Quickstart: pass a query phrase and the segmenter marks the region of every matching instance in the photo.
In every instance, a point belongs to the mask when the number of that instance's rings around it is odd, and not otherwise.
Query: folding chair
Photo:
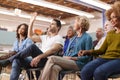
[[[29,68],[29,69],[25,69],[23,68],[23,70],[28,71],[30,72],[30,79],[29,80],[33,80],[32,78],[33,78],[32,76],[34,76],[34,80],[37,80],[37,78],[35,77],[35,71],[41,71],[42,70],[42,68]],[[23,80],[25,80],[26,79],[26,75],[28,74],[26,72],[21,74],[21,75],[24,75],[24,79]],[[19,80],[21,80],[22,76],[19,77]],[[34,74],[32,75],[32,74]]]

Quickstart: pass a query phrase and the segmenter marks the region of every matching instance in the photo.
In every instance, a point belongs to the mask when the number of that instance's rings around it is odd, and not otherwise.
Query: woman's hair
[[[26,39],[27,38],[28,30],[28,25],[25,23],[21,23],[23,24],[18,25],[16,32],[16,38],[19,39],[20,38],[20,34],[19,36],[18,32],[19,29],[22,25],[25,26],[25,31],[23,35],[23,37],[24,35]]]
[[[110,16],[113,11],[117,16],[116,16],[119,20],[120,18],[120,1],[116,1],[111,7],[113,7],[111,9],[107,10],[105,14],[106,14],[107,19],[110,20],[111,19]]]
[[[73,29],[73,26],[69,26],[68,29],[71,29],[74,34],[77,32]]]
[[[84,31],[88,31],[90,25],[89,20],[87,17],[83,16],[79,16],[77,17],[76,18],[76,19],[78,23],[78,24]]]
[[[74,31],[73,26],[69,26],[68,29],[72,29],[73,32],[75,32],[75,29]]]

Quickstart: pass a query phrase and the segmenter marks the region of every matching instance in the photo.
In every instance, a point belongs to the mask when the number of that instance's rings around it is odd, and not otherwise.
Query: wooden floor
[[[69,75],[64,75],[66,76],[62,79],[65,80],[80,80],[78,76],[74,76],[71,74]],[[8,74],[2,74],[2,78],[1,76],[0,80],[9,80],[10,75]],[[113,79],[114,80],[120,80],[120,78],[116,79]],[[27,78],[24,80],[29,80]],[[109,79],[109,80],[113,80],[111,79]]]
[[[8,67],[3,69],[3,72],[0,76],[0,80],[9,80],[10,76],[10,72],[11,68],[9,65]],[[70,75],[64,75],[66,76],[62,79],[65,80],[80,80],[80,79],[77,75],[73,74],[68,74]],[[113,79],[114,80],[120,80],[120,78],[116,79]],[[21,72],[25,75],[25,71]],[[28,80],[26,76],[25,80]],[[111,79],[109,79],[109,80],[113,80]],[[5,72],[5,73],[4,74],[4,72]]]

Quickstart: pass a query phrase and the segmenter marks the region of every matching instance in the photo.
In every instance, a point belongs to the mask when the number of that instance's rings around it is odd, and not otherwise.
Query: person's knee
[[[37,47],[36,46],[35,44],[32,44],[28,47],[33,48]]]
[[[81,75],[88,75],[92,72],[91,71],[90,67],[86,66],[82,68],[84,69],[81,70]]]
[[[59,73],[62,69],[59,65],[54,65],[52,68],[52,70]]]
[[[56,58],[56,56],[50,56],[48,60],[51,62],[55,62]]]
[[[87,72],[88,71],[84,68],[83,68],[80,73],[81,76],[86,74]]]
[[[101,68],[97,68],[94,72],[93,76],[94,74],[94,78],[95,77],[101,76],[100,77],[107,75],[106,74]]]
[[[18,59],[14,59],[14,61],[12,63],[12,68],[14,68],[20,66],[20,61]]]
[[[31,46],[36,47],[36,45],[35,44],[31,44]]]

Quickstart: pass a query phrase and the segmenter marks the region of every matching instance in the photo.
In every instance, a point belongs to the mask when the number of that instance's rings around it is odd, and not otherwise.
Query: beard
[[[49,29],[49,32],[54,33],[56,32],[56,29]]]

